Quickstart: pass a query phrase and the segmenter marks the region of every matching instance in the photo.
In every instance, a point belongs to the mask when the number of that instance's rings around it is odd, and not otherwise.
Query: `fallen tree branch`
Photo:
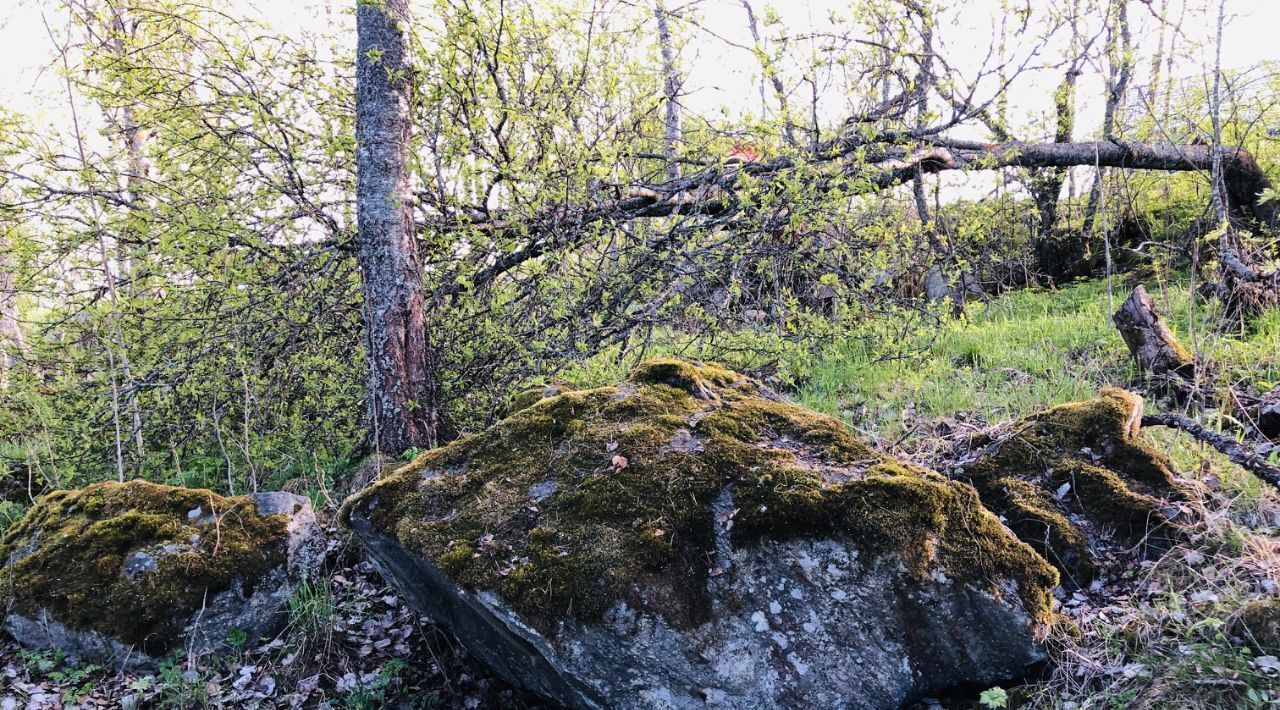
[[[1142,426],[1164,426],[1179,429],[1208,444],[1224,455],[1232,462],[1248,470],[1259,478],[1280,490],[1280,468],[1267,462],[1264,458],[1244,445],[1225,435],[1211,430],[1192,419],[1177,414],[1160,413],[1142,416]]]
[[[828,166],[811,177],[815,195],[839,188],[844,194],[877,192],[914,179],[918,173],[937,173],[950,170],[985,170],[1013,167],[1037,169],[1089,166],[1168,171],[1209,171],[1214,159],[1209,145],[1108,141],[1070,143],[982,142],[934,138],[917,142],[913,146],[884,143],[865,146],[865,160],[850,160],[848,153],[802,160],[787,157],[707,168],[695,174],[659,183],[613,186],[610,197],[574,204],[554,204],[526,216],[505,210],[492,210],[468,220],[439,218],[439,222],[421,226],[443,232],[463,231],[478,235],[506,234],[517,238],[522,245],[498,257],[470,281],[479,287],[524,262],[559,247],[571,246],[599,223],[619,224],[636,219],[689,215],[715,219],[736,210],[740,177],[748,175],[759,185],[787,176],[806,164],[811,167]],[[1232,220],[1243,227],[1273,227],[1280,221],[1277,205],[1257,198],[1271,183],[1250,154],[1241,148],[1227,148],[1221,155]]]

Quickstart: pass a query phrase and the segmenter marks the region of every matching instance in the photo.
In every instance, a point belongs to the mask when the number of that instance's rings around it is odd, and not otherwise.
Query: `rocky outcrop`
[[[383,572],[415,606],[452,630],[472,652],[510,680],[557,703],[580,708],[649,708],[890,707],[958,685],[982,685],[1019,676],[1045,657],[1036,640],[1051,618],[1050,594],[1058,579],[1053,568],[984,509],[972,487],[875,453],[837,421],[788,403],[749,379],[721,368],[652,360],[617,387],[552,393],[485,431],[419,457],[346,501],[341,517],[364,541]]]
[[[1165,549],[1178,532],[1173,520],[1179,510],[1169,503],[1185,497],[1167,458],[1138,440],[1144,402],[1138,395],[1119,389],[1107,387],[1096,400],[1060,405],[1028,417],[972,443],[973,450],[950,472],[954,477],[974,485],[986,507],[999,514],[1008,527],[1058,568],[1066,586],[1084,586],[1096,577],[1100,558],[1119,549],[1133,550],[1138,554]]]
[[[293,582],[305,574],[322,550],[322,539],[308,498],[281,492],[225,498],[209,491],[136,482],[104,483],[77,490],[53,492],[39,498],[27,515],[0,538],[0,600],[5,629],[27,648],[58,649],[75,658],[133,666],[149,664],[164,654],[183,649],[200,653],[218,649],[235,635],[252,642],[281,628],[283,608]]]

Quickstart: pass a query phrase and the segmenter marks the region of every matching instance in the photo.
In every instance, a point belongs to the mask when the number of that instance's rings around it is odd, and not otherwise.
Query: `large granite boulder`
[[[225,498],[209,491],[134,482],[97,484],[82,489],[52,492],[38,499],[27,515],[0,538],[0,602],[5,629],[23,645],[35,649],[59,649],[74,658],[132,666],[145,665],[170,652],[188,650],[203,653],[226,645],[234,636],[251,643],[280,629],[291,584],[306,574],[324,545],[308,498],[279,492]]]
[[[982,507],[972,487],[873,452],[839,422],[782,400],[756,382],[721,368],[652,360],[617,387],[560,392],[534,403],[482,433],[425,454],[344,502],[342,517],[368,547],[383,573],[418,608],[452,630],[471,651],[508,679],[562,705],[580,708],[662,708],[891,707],[956,686],[986,685],[1021,675],[1045,657],[1036,640],[1051,620],[1050,599],[1058,577],[1053,568]]]
[[[1139,556],[1165,550],[1179,534],[1175,519],[1180,511],[1174,503],[1187,494],[1173,473],[1172,462],[1142,442],[1139,436],[1144,401],[1137,395],[1118,388],[1105,388],[1095,400],[1060,405],[1024,418],[972,443],[972,449],[950,473],[976,487],[985,506],[999,515],[1013,531],[1059,569],[1064,586],[1077,587],[1089,584],[1099,572],[1100,561],[1107,557],[1121,563],[1131,550]]]

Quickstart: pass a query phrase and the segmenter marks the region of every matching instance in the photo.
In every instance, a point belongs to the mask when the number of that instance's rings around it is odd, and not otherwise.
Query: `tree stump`
[[[1136,362],[1143,371],[1159,377],[1175,380],[1189,380],[1194,376],[1196,364],[1192,355],[1176,339],[1167,325],[1158,314],[1144,286],[1138,285],[1113,316],[1113,320]]]
[[[1264,436],[1273,439],[1280,438],[1280,386],[1277,386],[1262,397],[1257,410],[1257,427]]]

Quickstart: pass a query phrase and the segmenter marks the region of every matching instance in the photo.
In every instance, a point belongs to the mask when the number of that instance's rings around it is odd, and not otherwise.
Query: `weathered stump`
[[[1156,310],[1144,286],[1138,285],[1113,316],[1113,321],[1141,370],[1156,376],[1173,380],[1189,380],[1194,376],[1196,364],[1193,356],[1178,341]]]

